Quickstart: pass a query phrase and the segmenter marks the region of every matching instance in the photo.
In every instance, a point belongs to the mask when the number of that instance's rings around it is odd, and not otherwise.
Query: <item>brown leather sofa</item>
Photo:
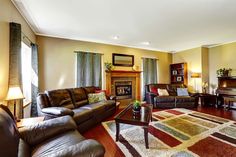
[[[38,157],[92,157],[100,157],[104,156],[105,150],[101,144],[94,140],[89,139],[85,139],[77,130],[77,126],[73,120],[70,116],[65,116],[49,120],[30,126],[21,128],[18,130],[12,114],[10,112],[6,106],[0,106],[0,156],[5,157],[31,157],[29,156]]]
[[[186,86],[185,85],[173,84],[147,84],[149,85],[145,85],[145,98],[147,102],[148,103],[153,104],[154,108],[193,108],[197,106],[198,104],[198,97],[193,94],[189,93],[189,96],[177,96],[177,88],[186,88]],[[169,95],[170,96],[159,96],[155,93],[152,92],[153,87],[154,88],[165,89],[168,91]]]
[[[95,87],[83,87],[79,88],[75,88],[61,89],[55,90],[45,91],[45,93],[40,93],[37,98],[37,104],[38,114],[44,116],[48,119],[68,115],[72,117],[75,121],[77,125],[80,132],[84,132],[96,124],[99,123],[106,118],[114,114],[116,110],[116,106],[115,97],[107,97],[108,100],[90,104],[89,103],[87,95],[90,93],[94,93],[99,88]]]

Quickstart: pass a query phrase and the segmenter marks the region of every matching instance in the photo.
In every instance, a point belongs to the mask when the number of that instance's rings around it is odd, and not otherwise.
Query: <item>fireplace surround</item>
[[[116,96],[119,101],[125,102],[125,104],[134,100],[140,100],[141,96],[141,84],[140,79],[141,71],[126,71],[118,70],[114,70],[112,71],[106,71],[106,89],[108,92],[109,93]]]

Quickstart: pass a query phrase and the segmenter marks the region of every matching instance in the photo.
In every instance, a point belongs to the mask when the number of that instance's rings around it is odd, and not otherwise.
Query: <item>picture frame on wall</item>
[[[172,73],[173,75],[177,75],[177,70],[173,70]]]
[[[180,76],[176,78],[177,82],[181,82],[182,80],[182,76],[181,78]]]
[[[112,56],[112,62],[114,66],[120,66],[133,67],[134,63],[134,55],[129,55],[123,54],[113,53]]]

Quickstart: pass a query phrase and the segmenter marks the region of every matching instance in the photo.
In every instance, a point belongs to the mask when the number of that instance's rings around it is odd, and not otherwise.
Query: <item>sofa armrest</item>
[[[147,92],[146,95],[146,100],[148,104],[154,104],[154,97],[158,96],[157,95],[157,94],[149,92]]]
[[[63,107],[46,107],[48,108],[43,108],[42,111],[43,115],[44,114],[52,115],[57,117],[64,116],[68,115],[73,117],[74,113],[73,111],[67,108]]]
[[[116,96],[112,95],[108,95],[107,98],[109,100],[116,100]]]
[[[199,95],[199,93],[193,93],[189,92],[189,96],[194,97],[198,97]]]
[[[37,124],[20,128],[19,130],[21,138],[25,141],[30,145],[34,145],[38,144],[43,141],[47,139],[62,133],[64,133],[67,131],[78,129],[73,119],[69,116],[64,116],[62,117],[61,117],[37,123]]]
[[[67,149],[58,151],[51,156],[56,157],[64,157],[68,156],[72,157],[76,157],[80,156],[85,157],[103,157],[105,153],[105,149],[104,148],[101,144],[94,140],[90,139],[86,140],[85,140],[75,145],[68,147]]]

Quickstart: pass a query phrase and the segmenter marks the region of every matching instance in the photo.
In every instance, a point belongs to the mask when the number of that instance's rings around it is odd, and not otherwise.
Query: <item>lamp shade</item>
[[[191,74],[191,78],[200,78],[201,77],[201,73],[195,73],[197,72]]]
[[[24,99],[24,97],[20,88],[21,87],[10,87],[8,91],[8,93],[6,99],[7,100],[13,100],[20,99]]]

